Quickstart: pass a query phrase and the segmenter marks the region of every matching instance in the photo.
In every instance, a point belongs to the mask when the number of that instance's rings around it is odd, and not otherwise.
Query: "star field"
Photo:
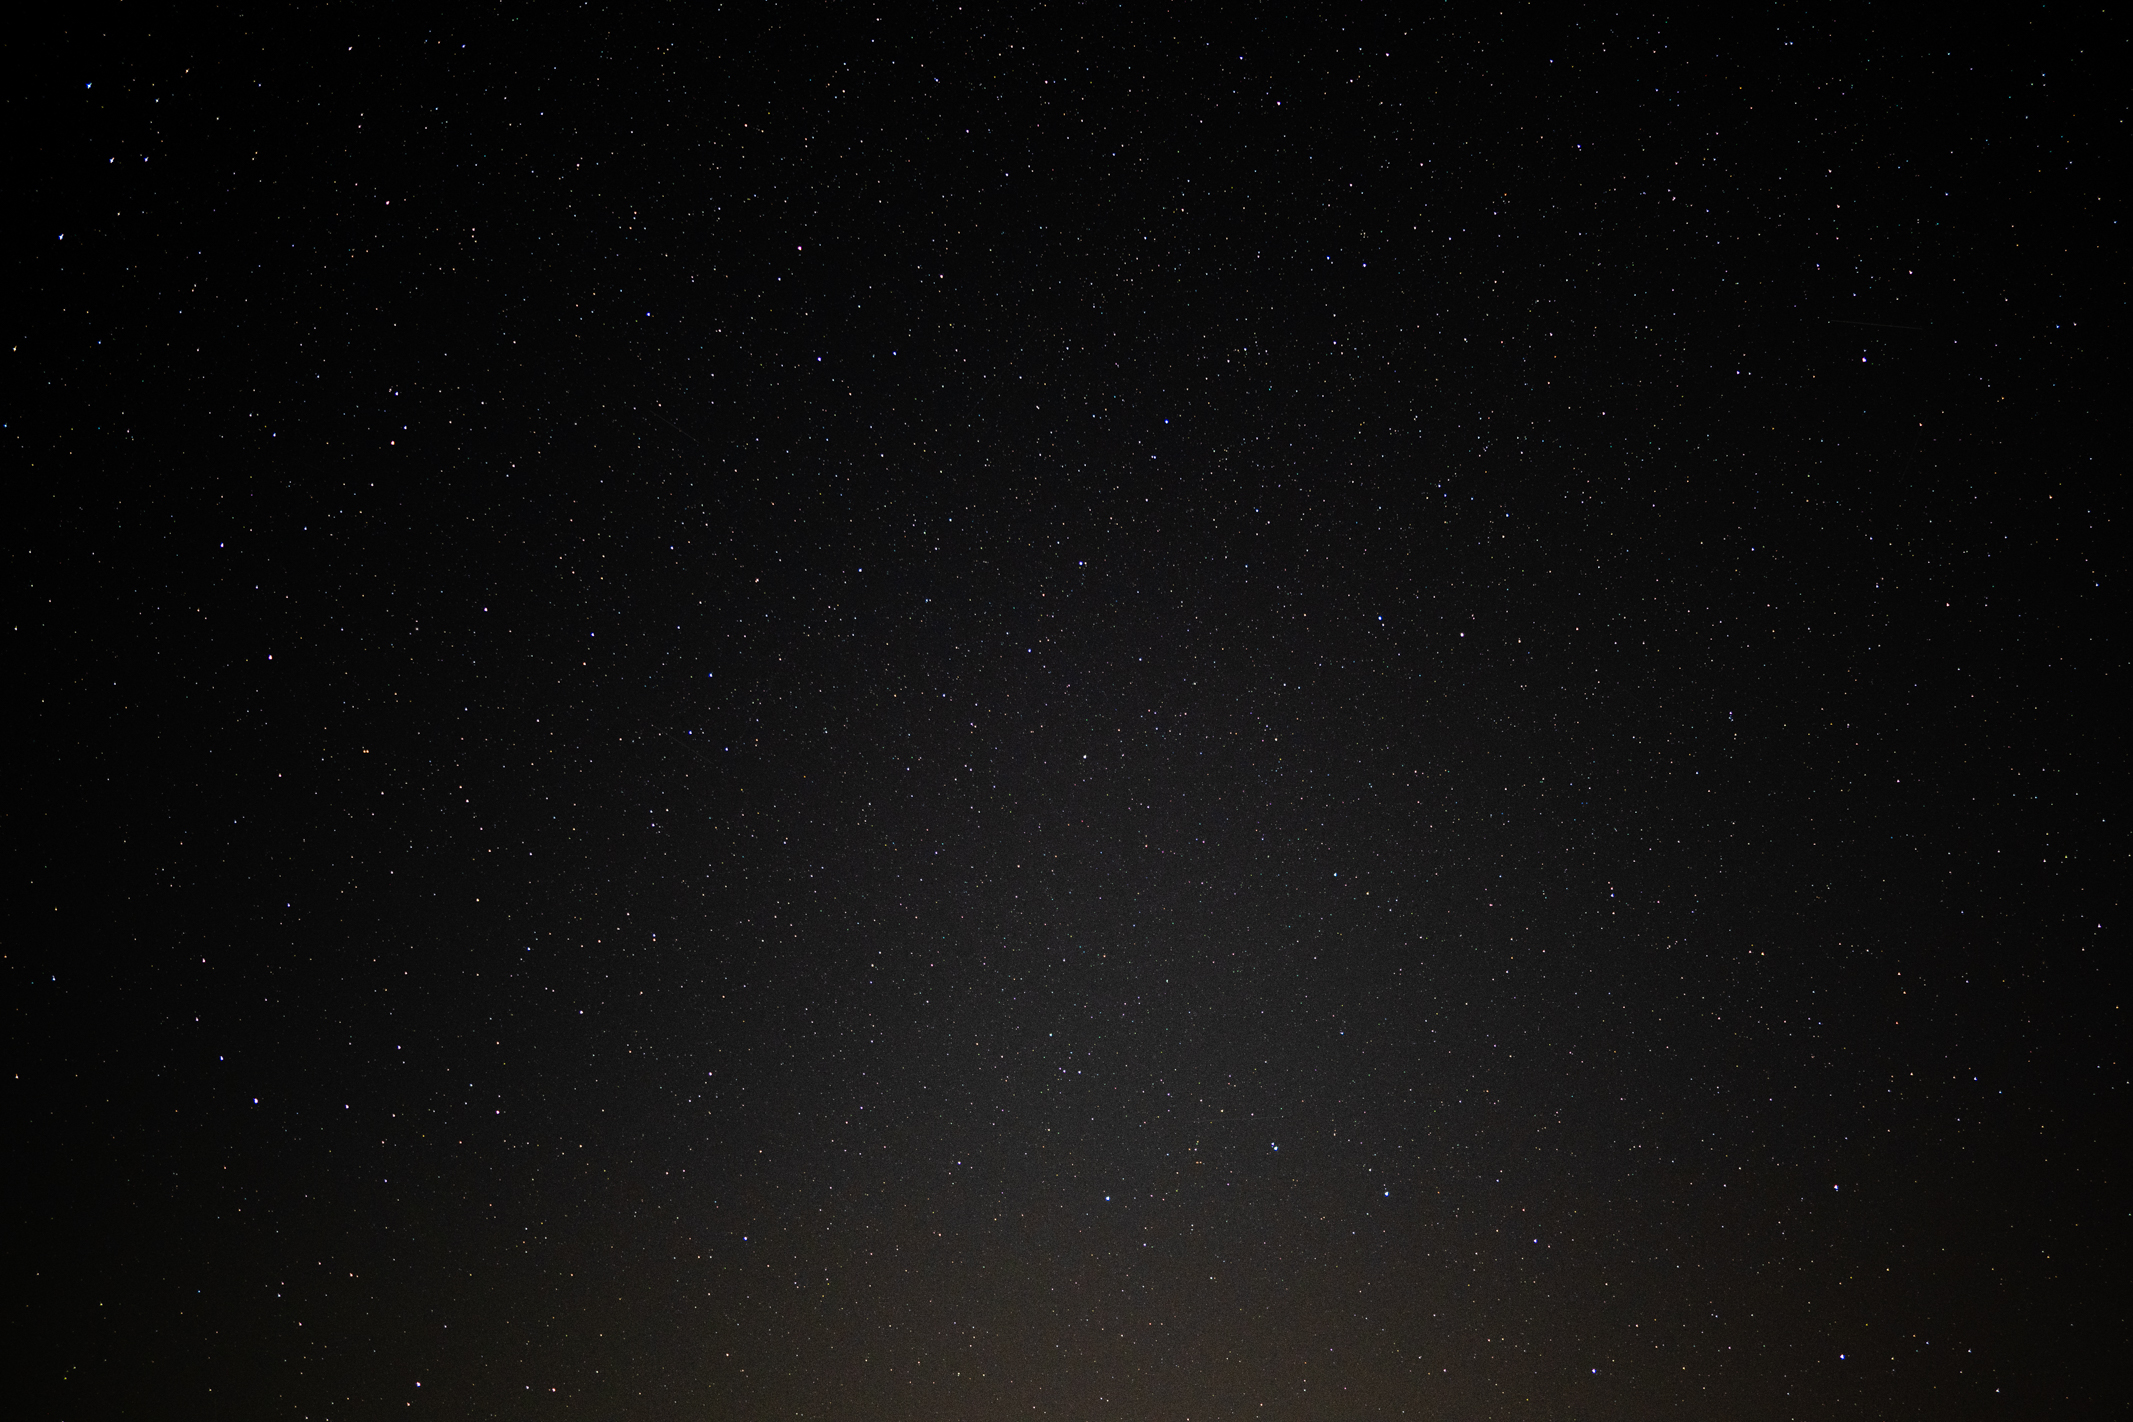
[[[20,1161],[7,1294],[33,1416],[1222,1419],[2079,1416],[2123,1405],[2123,1022],[2110,975],[2124,847],[2112,820],[2121,275],[2106,27],[2039,7],[1985,29],[1839,17],[1208,12],[769,9],[637,15],[588,8],[391,23],[361,14],[82,19],[14,103],[26,133],[8,417],[23,746],[7,1042]]]

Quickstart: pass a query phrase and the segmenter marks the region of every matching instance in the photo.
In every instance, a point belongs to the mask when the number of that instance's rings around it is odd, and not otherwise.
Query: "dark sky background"
[[[1890,1418],[2097,1416],[2127,1405],[2125,1072],[2115,734],[2122,725],[2123,33],[2072,8],[2019,7],[1959,30],[1860,7],[1811,22],[1752,7],[1688,23],[1586,13],[1055,7],[529,9],[382,28],[376,10],[99,11],[11,69],[10,654],[26,710],[8,813],[19,903],[4,955],[12,1175],[6,1322],[23,1416],[965,1419]]]

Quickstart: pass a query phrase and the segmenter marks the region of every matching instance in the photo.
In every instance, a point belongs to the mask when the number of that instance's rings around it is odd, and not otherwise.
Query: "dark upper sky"
[[[980,1419],[1801,1418],[2091,1415],[2125,1401],[2124,1032],[2108,965],[2125,865],[2105,747],[2117,707],[2122,252],[2115,184],[2124,38],[2041,6],[1956,31],[1885,20],[1206,14],[939,7],[498,14],[389,29],[355,12],[87,19],[13,86],[16,321],[8,343],[14,658],[29,715],[11,810],[21,904],[4,958],[16,1163],[6,1302],[38,1416]]]

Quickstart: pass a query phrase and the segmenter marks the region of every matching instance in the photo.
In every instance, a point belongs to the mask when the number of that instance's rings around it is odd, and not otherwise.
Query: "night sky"
[[[7,808],[17,905],[6,940],[9,1390],[24,1417],[847,1419],[851,1422],[2096,1417],[2128,1406],[2126,1048],[2120,979],[2123,483],[2123,31],[2054,6],[1955,29],[1855,6],[1815,21],[1744,8],[1668,23],[1605,12],[933,7],[547,7],[402,24],[376,9],[89,11],[58,45],[15,55],[6,447],[18,746]]]

